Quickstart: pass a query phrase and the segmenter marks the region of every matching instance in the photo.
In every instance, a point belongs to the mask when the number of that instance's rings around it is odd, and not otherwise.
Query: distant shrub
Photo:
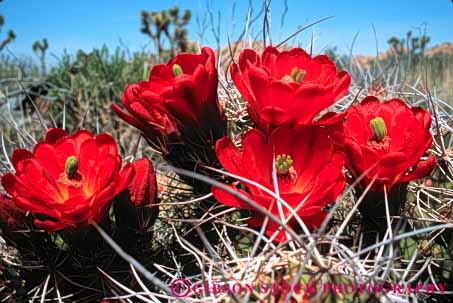
[[[51,86],[50,95],[53,99],[50,110],[56,121],[60,121],[65,107],[66,115],[66,124],[69,129],[79,126],[83,123],[88,128],[110,128],[116,119],[115,115],[110,116],[110,105],[121,99],[122,93],[127,84],[132,81],[139,81],[147,78],[152,58],[144,53],[135,53],[128,55],[126,50],[118,47],[112,52],[104,46],[87,53],[79,50],[75,56],[64,52],[57,66],[51,69],[47,81]],[[95,115],[98,119],[86,119]]]

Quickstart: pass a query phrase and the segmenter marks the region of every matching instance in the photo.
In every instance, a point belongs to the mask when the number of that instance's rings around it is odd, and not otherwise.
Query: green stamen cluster
[[[377,117],[375,118],[370,120],[370,125],[374,139],[379,142],[383,140],[387,135],[387,129],[385,123],[385,122],[382,117]]]
[[[68,178],[69,179],[73,179],[77,177],[78,165],[78,161],[76,157],[75,156],[71,156],[67,158],[65,164],[65,172]]]
[[[282,175],[286,175],[289,171],[290,168],[292,167],[293,161],[290,155],[285,154],[281,154],[276,157],[275,164],[276,169],[278,174]]]
[[[306,74],[306,71],[302,69],[300,69],[296,67],[294,67],[291,72],[290,77],[296,82],[301,83],[304,78]]]
[[[182,74],[183,74],[183,72],[181,66],[177,64],[173,64],[172,68],[173,72],[173,75],[176,77]]]

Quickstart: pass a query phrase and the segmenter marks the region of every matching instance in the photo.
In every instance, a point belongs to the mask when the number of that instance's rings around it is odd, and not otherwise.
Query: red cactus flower
[[[180,148],[182,143],[205,150],[207,146],[213,146],[215,140],[223,136],[226,128],[226,118],[219,104],[217,96],[218,77],[215,65],[215,54],[210,48],[205,47],[200,54],[181,53],[167,63],[153,66],[148,80],[129,85],[125,90],[122,100],[127,112],[122,111],[119,106],[114,104],[113,109],[123,120],[139,129],[148,140],[166,156],[174,149]],[[180,154],[173,156],[173,160],[184,158]],[[199,152],[198,156],[204,153]]]
[[[133,179],[128,188],[130,199],[133,204],[138,207],[144,206],[148,206],[154,203],[156,195],[156,191],[157,187],[156,178],[153,166],[149,159],[144,158],[135,161],[131,164],[135,167],[135,174]]]
[[[376,178],[371,191],[383,191],[385,184],[390,191],[393,185],[421,178],[429,174],[434,167],[436,162],[435,157],[431,155],[425,160],[419,160],[432,144],[432,136],[430,132],[431,118],[430,113],[419,107],[411,108],[400,99],[393,99],[380,103],[376,97],[368,96],[358,105],[348,108],[345,126],[345,141],[347,156],[346,166],[355,179],[366,173],[361,184],[363,188]]]
[[[227,171],[255,182],[275,192],[274,185],[273,172],[275,171],[279,194],[296,212],[303,220],[307,226],[315,227],[321,224],[326,214],[323,208],[330,203],[334,202],[344,188],[345,178],[342,172],[342,167],[344,163],[344,154],[337,149],[330,137],[327,129],[315,126],[311,126],[296,130],[285,128],[278,128],[271,133],[268,140],[262,132],[253,129],[246,133],[242,141],[243,148],[242,152],[237,149],[229,138],[222,138],[216,142],[216,151],[219,161]],[[241,191],[233,184],[229,186],[247,196],[276,216],[281,219],[281,214],[276,199],[261,189],[248,183],[242,182],[249,192]],[[223,204],[234,207],[254,210],[251,206],[223,190],[213,187],[212,192],[215,198]],[[270,236],[279,227],[270,221],[266,233]],[[248,222],[252,225],[261,226],[264,219],[260,216]],[[291,212],[282,205],[284,218],[289,218]],[[286,239],[284,233],[279,233],[277,240],[282,241]],[[288,222],[292,224],[296,220],[292,219]]]
[[[250,117],[257,127],[263,131],[268,132],[279,126],[290,126],[298,124],[309,125],[318,114],[344,96],[348,89],[351,81],[349,74],[343,71],[338,73],[335,65],[325,54],[313,58],[300,48],[294,48],[288,51],[281,51],[270,45],[263,51],[261,58],[254,50],[246,49],[241,52],[238,63],[231,66],[231,76],[236,86],[243,97],[248,103],[248,110]]]
[[[126,188],[131,181],[134,173],[134,168],[129,163],[121,170],[121,158],[118,153],[114,139],[109,134],[100,134],[95,137],[89,132],[85,130],[79,130],[70,136],[62,129],[53,128],[47,131],[45,139],[37,144],[32,152],[25,149],[15,149],[11,159],[16,173],[7,173],[2,178],[2,185],[11,196],[16,206],[24,211],[32,213],[35,217],[34,222],[37,227],[51,231],[55,231],[67,228],[88,225],[91,220],[98,221],[103,218],[113,197]]]

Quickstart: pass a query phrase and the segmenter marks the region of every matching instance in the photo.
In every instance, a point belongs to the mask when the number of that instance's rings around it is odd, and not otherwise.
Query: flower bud
[[[156,192],[157,187],[156,180],[155,172],[151,161],[145,158],[144,158],[131,163],[134,167],[135,171],[134,177],[128,187],[131,202],[137,207],[142,206],[149,206],[155,202]]]

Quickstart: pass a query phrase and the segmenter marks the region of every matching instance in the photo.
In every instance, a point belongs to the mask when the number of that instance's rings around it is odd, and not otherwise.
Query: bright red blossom
[[[345,126],[345,141],[347,156],[346,166],[354,178],[358,178],[369,169],[360,186],[364,188],[376,177],[372,191],[383,191],[385,184],[389,191],[393,185],[421,178],[429,174],[436,164],[435,157],[431,155],[425,160],[419,160],[432,144],[432,136],[430,132],[431,118],[430,113],[419,107],[411,108],[400,99],[392,99],[382,103],[375,97],[368,96],[358,105],[348,108]]]
[[[254,50],[246,49],[241,52],[238,63],[231,66],[231,76],[236,86],[243,97],[248,103],[248,111],[252,120],[260,130],[268,132],[279,126],[305,125],[311,124],[314,118],[323,110],[332,105],[338,100],[345,95],[349,87],[351,79],[348,73],[344,72],[337,73],[336,65],[325,55],[320,55],[313,58],[302,49],[298,48],[280,52],[277,48],[270,46],[263,51],[261,58]]]
[[[34,222],[37,227],[51,231],[55,231],[67,228],[88,225],[91,220],[98,221],[102,219],[105,214],[112,199],[120,192],[126,188],[131,181],[134,174],[134,169],[129,163],[121,170],[122,160],[118,153],[114,139],[108,134],[100,134],[95,137],[89,132],[85,130],[79,130],[70,136],[62,129],[53,128],[47,131],[45,139],[37,144],[32,152],[25,149],[16,149],[11,158],[15,170],[15,174],[7,173],[2,178],[2,185],[11,196],[16,206],[26,212],[31,212],[35,218]]]
[[[216,153],[221,164],[229,172],[256,182],[274,192],[274,184],[272,174],[275,166],[279,194],[296,212],[303,220],[306,225],[313,227],[321,224],[326,214],[323,208],[330,203],[334,202],[344,188],[345,178],[342,172],[342,167],[344,163],[344,154],[336,148],[329,136],[327,130],[319,127],[312,126],[297,130],[293,130],[285,128],[278,128],[271,133],[268,140],[262,132],[253,129],[246,133],[242,141],[243,148],[242,152],[237,149],[229,138],[222,138],[216,142]],[[239,190],[234,184],[228,185],[247,196],[279,218],[281,218],[276,200],[264,191],[248,183],[242,182],[248,191]],[[212,192],[217,200],[226,205],[240,208],[253,210],[253,207],[221,189],[213,187]],[[278,227],[275,223],[269,221],[266,232],[270,237]],[[260,216],[248,223],[253,226],[261,226],[264,218]],[[290,211],[283,205],[283,213],[286,219],[290,216]],[[286,239],[285,233],[280,233],[276,239],[281,241]],[[291,225],[295,221],[293,217],[290,221]]]
[[[141,130],[144,136],[166,155],[171,149],[171,143],[191,142],[205,145],[210,140],[212,146],[214,140],[223,136],[226,128],[226,118],[218,103],[217,94],[218,77],[215,65],[215,55],[211,48],[204,47],[200,54],[181,53],[167,63],[153,66],[148,80],[128,85],[121,100],[127,111],[123,111],[118,105],[114,104],[113,109],[123,120]]]

